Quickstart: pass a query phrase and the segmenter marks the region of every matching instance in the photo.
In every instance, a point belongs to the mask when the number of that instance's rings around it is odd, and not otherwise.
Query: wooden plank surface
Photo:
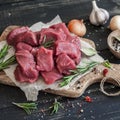
[[[84,95],[82,97],[75,99],[71,99],[42,92],[39,93],[38,101],[36,101],[38,104],[38,110],[34,112],[30,115],[26,115],[26,113],[20,109],[16,107],[11,104],[13,102],[27,102],[23,92],[19,88],[9,87],[11,86],[0,85],[0,120],[71,120],[75,119],[86,120],[120,120],[120,96],[116,97],[108,97],[102,94],[99,89],[99,84],[95,84],[88,88]],[[90,25],[88,18],[92,8],[91,4],[91,0],[33,0],[0,0],[0,33],[9,25],[15,24],[18,25],[27,25],[29,26],[36,22],[40,21],[47,22],[54,18],[58,14],[60,15],[63,21],[67,23],[70,20],[74,18],[79,18],[77,19],[84,18],[87,28],[87,33],[85,37],[91,39],[96,43],[97,49],[102,56],[106,59],[108,59],[112,62],[120,64],[120,60],[114,57],[110,52],[107,45],[106,41],[107,37],[110,32],[111,31],[107,28],[108,24],[104,26],[97,27]],[[98,4],[99,6],[108,10],[112,16],[116,14],[119,14],[120,2],[119,0],[98,0]],[[46,111],[45,113],[41,112],[41,109],[48,109],[53,102],[56,97],[63,105],[65,109],[61,109],[57,114],[53,115],[48,114],[51,111]],[[83,97],[89,95],[93,99],[93,103],[88,103],[84,101]],[[106,85],[106,89],[112,90],[113,85]],[[120,88],[116,88],[116,90],[120,90]]]

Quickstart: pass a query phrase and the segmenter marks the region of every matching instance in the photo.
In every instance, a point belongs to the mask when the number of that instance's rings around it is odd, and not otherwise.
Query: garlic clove
[[[92,11],[90,15],[89,19],[91,23],[92,24],[97,26],[105,24],[109,18],[109,13],[104,9],[98,7],[96,3],[96,1],[92,1],[93,10]]]
[[[95,25],[99,25],[97,23],[97,21],[95,17],[97,16],[94,15],[95,11],[93,10],[91,14],[89,19],[90,19],[91,24]]]
[[[96,14],[99,25],[102,25],[106,23],[109,17],[109,15],[107,11],[103,9],[101,9],[97,11],[97,16]]]
[[[102,12],[103,10],[106,16],[106,22],[108,20],[110,16],[108,11],[104,9],[101,8]]]

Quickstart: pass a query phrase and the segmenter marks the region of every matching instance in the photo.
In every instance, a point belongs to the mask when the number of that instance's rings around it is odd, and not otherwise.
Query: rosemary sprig
[[[9,67],[9,65],[11,65],[15,63],[16,61],[15,55],[12,56],[6,60],[0,63],[0,70],[2,70]]]
[[[87,65],[83,67],[84,66],[80,67],[82,66],[79,66],[74,70],[69,71],[71,72],[71,75],[66,76],[62,78],[64,80],[60,83],[60,87],[66,86],[67,84],[71,82],[73,78],[74,78],[80,74],[84,74],[85,73],[99,63],[93,61],[93,62],[88,63]]]
[[[107,60],[103,62],[103,65],[106,67],[111,68],[111,65],[109,61]]]
[[[72,81],[72,79],[78,75],[78,73],[74,73],[76,74],[69,75],[62,78],[63,81],[59,84],[61,88],[62,87],[65,86]]]
[[[18,107],[22,108],[27,114],[31,114],[31,110],[36,110],[37,108],[37,104],[33,102],[29,103],[18,103],[12,102],[12,104],[16,105]]]
[[[0,51],[0,70],[2,70],[6,68],[8,68],[8,66],[12,64],[16,61],[15,56],[16,55],[11,56],[11,57],[4,61],[4,58],[7,54],[10,47],[8,45],[4,45],[2,49]]]
[[[4,45],[2,49],[0,51],[0,59],[5,57],[7,55],[8,51],[9,47],[10,48],[8,45]]]
[[[57,100],[56,98],[52,106],[48,108],[51,109],[52,109],[51,115],[57,113],[59,109],[59,107],[64,108],[61,103],[57,101]]]
[[[54,40],[52,39],[46,41],[46,34],[43,39],[43,41],[41,45],[42,46],[46,47],[44,48],[49,48],[53,46]]]
[[[53,46],[54,40],[50,40],[46,42],[42,45],[46,48],[49,48]]]

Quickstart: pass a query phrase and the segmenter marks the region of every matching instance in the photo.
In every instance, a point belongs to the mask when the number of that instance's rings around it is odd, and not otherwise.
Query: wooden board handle
[[[120,65],[118,64],[111,64],[112,68],[112,69],[107,68],[101,64],[102,65],[99,65],[95,68],[96,69],[86,75],[82,78],[80,80],[80,84],[79,82],[80,88],[80,90],[78,92],[80,93],[79,96],[83,94],[86,89],[92,84],[96,83],[97,82],[101,82],[101,81],[105,76],[103,75],[103,71],[104,69],[108,69],[108,73],[106,75],[107,78],[111,78],[106,81],[110,83],[111,83],[119,87],[120,87]],[[120,92],[119,90],[119,94],[120,96]],[[117,81],[117,82],[115,81],[116,79]]]
[[[96,69],[90,72],[81,78],[78,81],[77,80],[75,84],[68,89],[66,90],[53,90],[49,89],[45,90],[46,92],[55,94],[69,97],[74,98],[81,96],[89,86],[97,82],[102,82],[100,81],[104,78],[103,74],[103,70],[105,69],[108,69],[108,74],[107,72],[106,77],[111,77],[114,79],[110,79],[106,82],[108,82],[120,87],[120,65],[118,64],[111,64],[111,65],[113,69],[106,68],[106,67],[101,64],[97,66]],[[113,80],[115,79],[119,80],[118,83]]]

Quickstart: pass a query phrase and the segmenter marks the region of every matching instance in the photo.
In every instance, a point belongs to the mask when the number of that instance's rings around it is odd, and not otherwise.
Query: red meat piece
[[[17,61],[19,65],[16,69],[15,72],[15,77],[18,81],[23,82],[31,82],[29,83],[34,82],[38,79],[39,72],[36,70],[36,63],[35,63],[33,55],[28,51],[26,50],[20,50],[15,53]]]
[[[35,63],[33,55],[28,51],[26,50],[21,50],[19,51],[18,51],[15,53],[17,61],[22,68],[24,70],[25,70],[31,66],[34,68],[35,68],[36,63]]]
[[[41,74],[47,84],[51,84],[55,82],[57,80],[61,79],[63,77],[62,73],[61,75],[55,67],[52,71],[46,72],[41,72]]]
[[[56,24],[49,27],[52,28],[58,31],[60,31],[64,33],[67,37],[71,36],[71,35],[68,29],[65,24],[66,23],[60,23]]]
[[[43,47],[41,47],[37,52],[36,58],[37,60],[37,69],[40,71],[51,71],[53,69],[54,65],[53,54],[53,50],[49,50]]]
[[[32,31],[28,31],[26,32],[18,35],[14,38],[15,40],[14,46],[15,45],[20,42],[24,42],[32,46],[37,46],[38,45],[37,41],[36,36]]]
[[[62,32],[64,31],[57,31],[51,28],[44,28],[38,33],[37,34],[37,38],[41,38],[39,40],[39,44],[45,43],[47,41],[54,40],[54,41],[58,40],[62,40],[62,41],[66,40],[66,35]],[[38,37],[38,35],[39,33],[40,35],[39,36],[41,37]]]
[[[27,71],[23,71],[23,69],[18,65],[15,70],[14,72],[15,76],[15,79],[20,82],[27,82],[32,83],[36,81],[38,79],[39,73],[37,70],[33,69],[31,69],[31,66]]]
[[[19,27],[21,28],[17,28],[11,31],[7,36],[7,41],[9,45],[13,45],[14,47],[15,42],[15,38],[16,36],[26,32],[30,29],[27,27]]]
[[[70,74],[69,70],[72,70],[76,68],[76,66],[73,60],[66,54],[61,54],[57,57],[56,61],[58,70],[59,70],[59,72],[67,75]]]
[[[28,27],[19,27],[21,28],[17,28],[13,30],[8,34],[7,39],[8,44],[13,45],[11,46],[16,46],[16,44],[20,42],[24,42],[32,46],[34,46],[38,45],[37,39],[36,38],[36,34],[31,31],[30,31]]]
[[[16,51],[23,50],[31,51],[32,49],[33,48],[29,45],[23,42],[19,42],[16,46]]]
[[[71,58],[78,64],[80,62],[81,54],[80,49],[76,46],[77,45],[71,42],[67,41],[62,42],[64,41],[57,41],[56,44],[56,55],[58,55],[62,53],[64,53],[68,55],[69,57],[70,55],[70,59]]]

